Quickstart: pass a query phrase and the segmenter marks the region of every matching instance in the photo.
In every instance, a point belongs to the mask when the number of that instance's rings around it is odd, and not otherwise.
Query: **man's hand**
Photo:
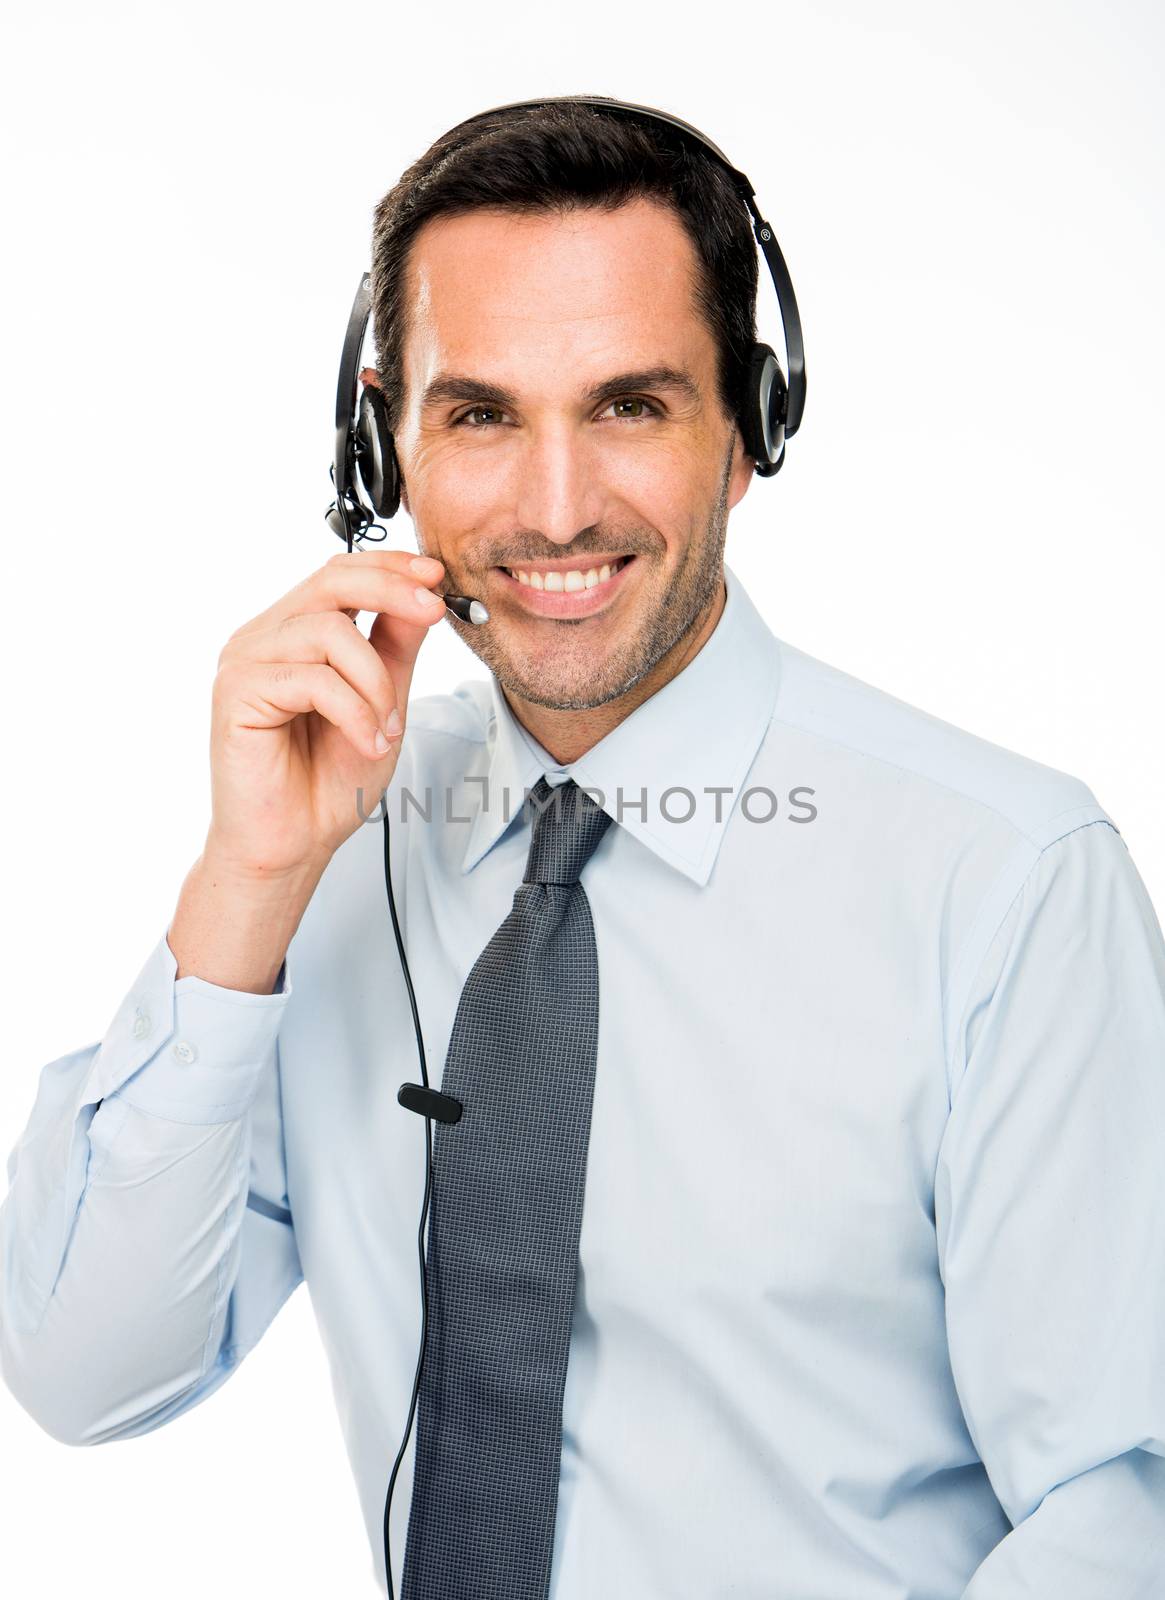
[[[202,855],[187,878],[168,938],[182,977],[192,973],[224,986],[270,993],[291,937],[332,854],[360,824],[356,790],[363,788],[371,810],[396,768],[416,656],[430,626],[445,615],[442,599],[430,590],[445,573],[441,562],[396,550],[341,552],[229,638],[220,655],[212,702],[212,820]],[[360,610],[378,613],[366,639],[354,622]]]

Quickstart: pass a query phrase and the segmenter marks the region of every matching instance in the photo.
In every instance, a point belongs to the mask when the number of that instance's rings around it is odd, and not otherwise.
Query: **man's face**
[[[754,474],[735,425],[720,409],[714,340],[694,301],[696,254],[676,213],[655,201],[637,200],[610,212],[591,208],[530,216],[482,210],[426,223],[415,239],[409,256],[409,324],[403,354],[405,397],[396,435],[406,508],[414,520],[420,548],[445,562],[448,590],[483,599],[492,620],[482,627],[452,623],[508,691],[532,703],[573,711],[602,705],[636,684],[720,602],[725,521]]]

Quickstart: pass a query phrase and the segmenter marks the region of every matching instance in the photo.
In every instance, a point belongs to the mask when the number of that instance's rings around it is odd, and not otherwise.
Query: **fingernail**
[[[398,709],[394,707],[386,720],[385,727],[387,733],[391,738],[400,733],[402,728],[402,720]]]
[[[440,568],[441,563],[434,559],[418,555],[410,560],[409,566],[411,571],[419,576],[432,576],[436,570]]]
[[[417,600],[421,603],[427,605],[444,605],[443,601],[439,596],[435,595],[432,591],[422,587],[417,587],[414,592]]]
[[[390,747],[389,742],[383,733],[378,729],[375,734],[374,743],[376,749],[379,754],[383,754],[387,752]]]

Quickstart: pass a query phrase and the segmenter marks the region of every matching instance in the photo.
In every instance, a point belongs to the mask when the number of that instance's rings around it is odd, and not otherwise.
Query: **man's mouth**
[[[494,569],[502,575],[503,587],[525,610],[536,616],[566,619],[584,617],[603,609],[621,589],[635,560],[634,555],[614,553],[608,556],[597,557],[583,565],[579,562],[518,563]]]
[[[633,559],[631,555],[619,555],[583,568],[578,566],[566,567],[559,564],[522,564],[500,568],[519,582],[532,588],[549,592],[577,592],[584,589],[590,589],[608,581],[625,563]]]

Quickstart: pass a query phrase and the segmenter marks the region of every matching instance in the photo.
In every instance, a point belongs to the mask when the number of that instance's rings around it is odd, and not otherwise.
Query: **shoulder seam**
[[[1031,833],[1017,819],[988,800],[965,788],[958,787],[915,766],[907,766],[864,745],[853,735],[845,736],[821,730],[807,720],[796,720],[781,709],[789,696],[788,647],[779,639],[780,675],[778,693],[769,724],[770,728],[777,723],[839,749],[857,754],[958,797],[1000,820],[1038,849],[1053,841],[1047,837],[1047,829],[1060,818],[1087,809],[1103,812],[1094,798],[1083,806],[1072,806],[1046,819]],[[1091,793],[1081,779],[999,745],[968,729],[946,722],[935,714],[825,663],[819,663],[828,670],[837,672],[860,690],[890,702],[909,715],[920,717],[1014,759],[1040,767],[1046,772],[1068,780]],[[814,663],[816,659],[798,651],[804,660]]]
[[[1034,847],[1040,850],[1039,833],[1031,833],[1016,819],[989,802],[963,788],[959,788],[917,768],[904,765],[865,747],[851,739],[844,739],[780,715],[775,708],[769,726],[778,723],[840,749],[850,751],[954,795],[998,818]],[[1070,807],[1046,820],[1045,827],[1058,819],[1083,809],[1102,809],[1097,806]],[[1062,775],[1071,778],[1071,773]],[[972,734],[972,738],[980,737]]]
[[[944,1042],[944,1066],[948,1089],[948,1108],[953,1104],[955,1089],[953,1056],[957,1034],[951,1029],[951,1018],[961,1019],[970,990],[1000,930],[1018,899],[1022,895],[1044,854],[1053,846],[1083,828],[1098,825],[1108,826],[1121,838],[1119,830],[1108,816],[1095,816],[1079,821],[1050,838],[1043,846],[1033,846],[1034,852],[1019,876],[1001,909],[992,917],[986,937],[981,939],[972,965],[969,957],[994,899],[1006,891],[1005,886],[1011,877],[1011,855],[984,896],[961,951],[951,969],[951,976],[941,999],[941,1011]],[[950,1007],[952,994],[958,994],[958,1008]]]

